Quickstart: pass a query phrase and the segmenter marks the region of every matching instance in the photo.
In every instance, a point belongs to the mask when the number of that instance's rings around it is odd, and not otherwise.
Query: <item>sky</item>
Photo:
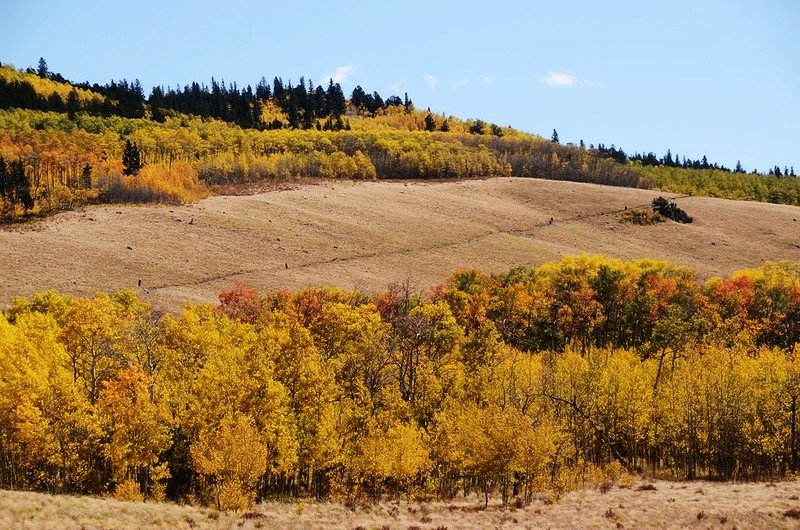
[[[33,68],[43,56],[51,69],[73,80],[105,83],[112,79],[138,79],[148,92],[153,85],[175,86],[214,79],[254,86],[262,76],[296,82],[302,76],[324,86],[331,77],[349,94],[356,85],[386,96],[407,93],[417,107],[463,118],[477,118],[549,137],[556,128],[562,142],[615,145],[629,152],[675,153],[694,159],[707,155],[710,161],[734,167],[738,159],[747,170],[792,165],[800,173],[800,3],[795,0],[513,1],[416,1],[391,2],[318,1],[293,2],[241,1],[169,1],[1,0],[0,5],[0,62]]]

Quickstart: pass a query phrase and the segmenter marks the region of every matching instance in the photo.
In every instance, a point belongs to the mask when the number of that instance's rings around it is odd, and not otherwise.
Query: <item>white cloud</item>
[[[427,84],[429,89],[431,90],[435,90],[439,82],[439,78],[437,76],[430,74],[425,74],[424,79]]]
[[[494,85],[496,81],[494,77],[488,76],[483,76],[482,79],[485,84],[489,86],[490,86]]]
[[[349,76],[355,72],[355,66],[351,65],[337,66],[332,73],[325,74],[323,77],[326,82],[332,79],[334,83],[341,83],[345,81]]]
[[[601,87],[603,86],[600,82],[587,79],[583,78],[581,81],[582,85],[588,87]]]
[[[400,82],[396,82],[391,84],[388,86],[390,92],[394,93],[398,93],[403,92],[403,86]]]
[[[542,77],[541,80],[548,85],[553,87],[558,86],[573,86],[577,80],[574,76],[564,73],[550,72]]]
[[[463,88],[467,86],[469,82],[469,78],[463,78],[461,79],[456,79],[454,80],[450,83],[453,89],[457,90],[458,89]]]

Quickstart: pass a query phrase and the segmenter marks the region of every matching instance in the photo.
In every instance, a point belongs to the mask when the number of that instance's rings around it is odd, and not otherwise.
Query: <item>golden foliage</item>
[[[653,260],[620,261],[597,256],[577,256],[531,270],[519,269],[495,276],[462,270],[429,296],[398,290],[373,296],[326,287],[261,295],[240,285],[220,296],[221,306],[187,305],[180,315],[159,318],[131,291],[80,299],[47,292],[28,299],[18,298],[0,318],[0,481],[4,487],[72,492],[111,493],[126,498],[197,498],[224,509],[240,509],[271,494],[372,496],[437,493],[446,498],[464,490],[529,504],[538,491],[558,495],[585,484],[629,486],[633,470],[696,478],[744,479],[787,475],[800,470],[797,416],[800,393],[800,265],[779,262],[700,283],[691,269]]]
[[[266,467],[267,453],[259,433],[249,418],[245,416],[239,415],[233,419],[226,417],[216,427],[212,426],[201,433],[197,442],[191,446],[192,461],[196,470],[207,478],[207,487],[218,510],[236,510],[246,508],[254,499],[254,488],[256,481],[263,473]]]

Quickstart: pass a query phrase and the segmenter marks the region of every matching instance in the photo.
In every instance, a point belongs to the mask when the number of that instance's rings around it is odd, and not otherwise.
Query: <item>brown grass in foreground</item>
[[[634,484],[632,488],[586,489],[570,493],[554,504],[543,498],[524,508],[502,508],[497,498],[484,510],[478,497],[458,498],[448,502],[419,503],[404,501],[385,501],[375,505],[346,505],[338,503],[290,502],[269,502],[240,513],[217,512],[209,509],[170,504],[134,503],[86,497],[54,496],[35,493],[0,491],[0,528],[40,529],[237,528],[403,529],[565,528],[728,528],[751,529],[800,528],[800,482],[758,483],[731,483],[651,481]]]

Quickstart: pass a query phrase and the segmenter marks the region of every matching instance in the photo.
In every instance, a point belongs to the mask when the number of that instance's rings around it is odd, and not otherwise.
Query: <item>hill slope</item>
[[[174,310],[187,300],[212,301],[236,280],[263,289],[296,288],[327,283],[347,288],[383,290],[390,282],[410,281],[421,289],[439,282],[455,270],[469,267],[498,272],[519,265],[533,266],[572,253],[599,253],[622,258],[653,257],[691,266],[704,276],[721,275],[768,260],[800,260],[800,211],[797,207],[696,197],[678,199],[677,203],[696,219],[693,224],[662,223],[648,227],[620,223],[615,211],[648,204],[659,192],[544,180],[502,178],[476,181],[425,183],[377,182],[330,182],[248,196],[217,196],[186,206],[98,206],[61,214],[31,227],[0,230],[0,303],[7,304],[14,295],[28,295],[49,288],[78,295],[137,286],[141,278],[144,297],[162,308]]]

